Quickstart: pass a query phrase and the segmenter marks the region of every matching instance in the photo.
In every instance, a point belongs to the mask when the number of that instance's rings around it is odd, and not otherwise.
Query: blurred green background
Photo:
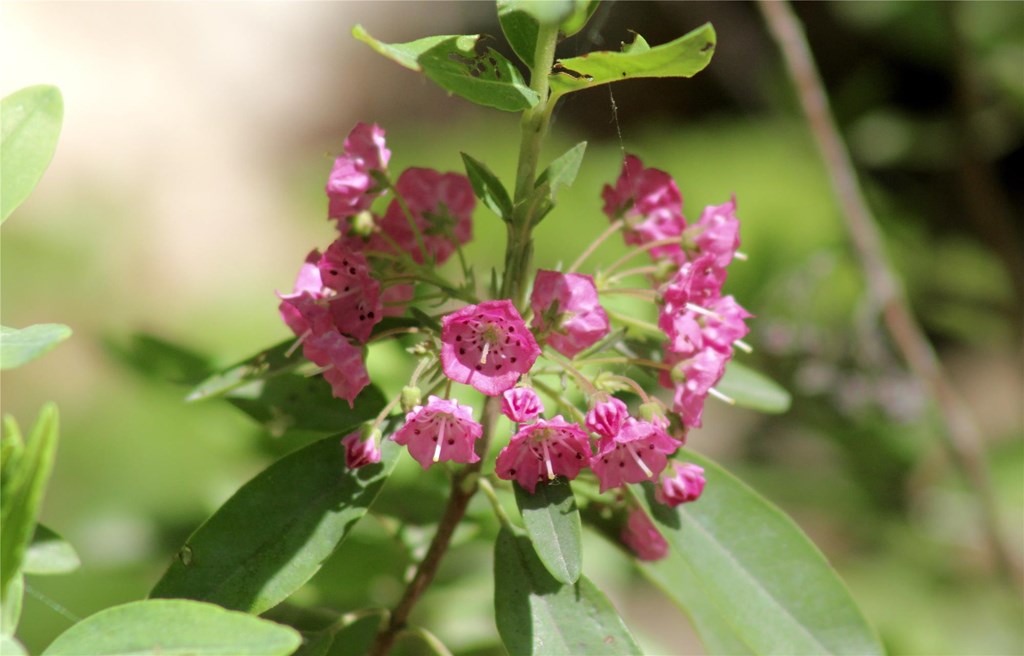
[[[6,3],[0,5],[1,93],[38,83],[57,84],[65,95],[65,125],[54,162],[35,193],[2,227],[2,313],[5,326],[58,321],[74,328],[74,337],[38,362],[3,375],[3,410],[28,425],[46,399],[60,404],[63,436],[42,519],[78,547],[84,566],[72,576],[31,578],[20,637],[36,653],[76,618],[145,595],[188,534],[244,481],[310,436],[271,436],[226,404],[184,404],[184,388],[165,381],[167,372],[131,357],[136,332],[152,333],[227,365],[286,337],[272,291],[287,290],[306,252],[332,239],[322,188],[334,153],[356,120],[379,122],[387,130],[394,171],[413,165],[460,171],[463,150],[510,179],[517,149],[517,118],[452,99],[415,74],[383,61],[348,35],[356,22],[384,41],[402,41],[437,33],[483,32],[503,48],[491,3],[138,4]],[[710,67],[690,81],[638,81],[576,94],[557,110],[547,157],[585,139],[591,143],[578,179],[537,232],[536,265],[571,261],[608,222],[600,211],[599,186],[616,178],[624,150],[677,177],[688,218],[736,193],[747,261],[732,265],[728,289],[755,314],[748,361],[786,385],[795,395],[791,412],[771,418],[709,402],[704,428],[692,434],[690,446],[717,459],[791,514],[828,555],[893,654],[1024,654],[1024,614],[1019,593],[997,573],[985,549],[973,502],[940,444],[941,423],[921,386],[908,375],[871,310],[826,176],[755,6],[744,3],[626,3],[602,8],[592,28],[562,46],[565,57],[629,39],[630,28],[661,44],[710,19],[720,42]],[[1024,430],[1021,352],[1024,167],[1024,3],[799,3],[837,116],[915,310],[983,430],[1005,533],[1018,563],[1024,549]],[[295,603],[344,611],[395,602],[406,563],[425,543],[441,503],[444,476],[404,462],[381,500],[390,513],[423,525],[400,546],[390,537],[388,520],[366,520]],[[492,653],[490,547],[466,539],[448,559],[417,615],[459,653]],[[700,653],[701,647],[673,607],[639,577],[616,549],[590,535],[584,568],[611,596],[650,654]],[[483,269],[502,262],[501,222],[480,207],[469,255]],[[408,370],[398,349],[387,345],[370,354],[375,380],[394,390]],[[463,532],[494,530],[482,504]],[[601,248],[595,261],[609,261],[623,251],[618,243]],[[479,571],[466,585],[449,585],[466,570]]]

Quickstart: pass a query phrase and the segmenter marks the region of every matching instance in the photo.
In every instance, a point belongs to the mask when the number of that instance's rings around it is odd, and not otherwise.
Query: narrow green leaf
[[[714,52],[716,41],[715,32],[711,24],[706,24],[673,41],[656,47],[650,47],[638,36],[636,42],[624,48],[622,52],[598,51],[575,57],[557,61],[549,78],[553,97],[563,94],[621,80],[643,78],[691,77],[707,66]]]
[[[783,388],[767,377],[739,363],[734,360],[730,361],[722,378],[715,386],[716,390],[735,400],[737,405],[768,413],[784,413],[789,409],[791,402],[790,394]]]
[[[563,186],[568,187],[572,185],[578,173],[588,143],[584,141],[579,143],[551,162],[538,178],[535,184],[536,188],[546,190],[549,198],[554,202],[558,189]]]
[[[3,599],[0,603],[0,636],[13,636],[19,623],[23,605],[24,591],[24,576],[19,572],[10,582],[6,591],[1,595]],[[6,654],[5,651],[0,650],[0,654]]]
[[[180,599],[138,601],[105,609],[74,625],[62,634],[43,652],[44,656],[171,656],[175,655],[205,656],[285,656],[295,651],[301,643],[301,636],[294,629],[243,613],[226,610],[216,605]]]
[[[22,329],[17,329],[4,326],[0,326],[0,369],[14,369],[41,356],[69,337],[73,333],[69,327],[61,324],[35,324]]]
[[[707,484],[699,501],[672,509],[656,502],[652,485],[645,484],[640,494],[656,524],[676,552],[689,566],[704,594],[735,631],[735,636],[757,654],[883,654],[882,646],[836,574],[816,547],[788,517],[758,494],[707,459],[686,450],[685,458],[704,467]]]
[[[727,656],[753,656],[754,652],[741,640],[728,618],[711,601],[700,586],[699,581],[687,562],[674,549],[663,559],[651,562],[638,563],[642,573],[688,615],[708,654]]]
[[[532,67],[535,54],[536,44],[539,32],[539,25],[536,19],[527,12],[510,8],[510,3],[498,0],[497,4],[499,21],[504,35],[515,53],[528,67]]]
[[[480,35],[455,35],[430,37],[407,43],[389,44],[376,40],[357,24],[352,34],[381,54],[406,67],[421,72],[444,89],[475,103],[505,111],[519,112],[539,103],[539,97],[523,80],[517,69],[501,54],[490,48],[479,48]]]
[[[187,347],[144,332],[138,332],[131,335],[125,343],[119,340],[107,339],[103,342],[106,350],[122,363],[148,379],[182,384],[197,385],[212,375],[213,371],[208,357]]]
[[[475,194],[485,205],[506,222],[511,221],[513,206],[507,191],[495,174],[484,164],[465,153],[461,153],[465,168]]]
[[[400,449],[390,440],[382,444],[383,462],[354,470],[346,468],[344,448],[336,435],[303,448],[279,460],[242,487],[190,537],[150,595],[154,597],[180,597],[213,602],[230,608],[259,614],[281,602],[311,578],[367,511],[393,468]]]
[[[631,634],[605,595],[583,575],[574,585],[561,584],[551,576],[540,561],[528,537],[514,534],[504,527],[499,533],[495,546],[495,618],[499,633],[508,652],[514,655],[555,655],[576,654],[599,655],[640,654],[640,650]]]
[[[63,117],[63,103],[60,91],[56,87],[41,85],[24,88],[0,100],[0,223],[6,220],[14,210],[29,196],[40,180],[53,157],[61,129]]]
[[[26,574],[45,575],[69,573],[77,569],[81,563],[78,555],[73,546],[52,530],[41,524],[37,524],[30,544],[25,555],[23,570]]]
[[[293,372],[261,380],[257,380],[225,393],[226,400],[263,425],[272,435],[279,436],[290,430],[301,430],[325,433],[343,433],[374,417],[386,405],[386,399],[380,389],[372,385],[364,389],[355,399],[351,408],[346,401],[334,397],[329,383],[321,376],[307,377]]]
[[[0,483],[0,582],[0,596],[7,593],[9,583],[21,570],[25,553],[34,531],[38,514],[54,462],[58,436],[58,411],[54,404],[50,403],[44,406],[22,452],[18,457],[9,476]]]
[[[303,363],[303,358],[285,355],[295,343],[295,339],[289,339],[214,374],[207,378],[192,389],[186,398],[186,401],[195,401],[222,396],[232,390],[254,381],[265,379],[291,371]]]
[[[568,481],[560,478],[550,483],[538,483],[533,495],[514,483],[516,500],[527,532],[541,561],[551,575],[560,583],[573,584],[579,579],[581,572],[581,522],[574,495]]]

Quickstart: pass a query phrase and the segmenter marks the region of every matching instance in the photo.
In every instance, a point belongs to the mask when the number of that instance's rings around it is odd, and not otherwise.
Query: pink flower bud
[[[512,421],[519,423],[531,421],[544,411],[543,403],[533,389],[525,387],[517,387],[505,391],[502,396],[501,412]]]
[[[639,560],[648,561],[653,561],[661,559],[667,556],[669,547],[668,543],[654,525],[648,516],[641,510],[637,508],[632,510],[625,526],[620,534],[620,538],[625,545],[630,548]]]
[[[693,463],[684,463],[672,462],[674,473],[671,475],[663,474],[656,489],[655,497],[659,502],[672,507],[685,503],[697,500],[700,496],[704,488],[706,482],[703,468]]]
[[[588,429],[604,438],[614,437],[619,431],[628,416],[628,409],[622,401],[614,397],[608,397],[607,399],[596,402],[587,413],[585,422]]]
[[[346,452],[346,463],[349,468],[354,469],[371,464],[380,462],[381,458],[381,453],[376,440],[372,436],[368,439],[364,439],[360,432],[355,432],[348,435],[341,440]]]

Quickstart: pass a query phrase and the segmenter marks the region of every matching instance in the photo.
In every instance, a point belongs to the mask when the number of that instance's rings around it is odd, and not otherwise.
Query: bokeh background
[[[374,54],[349,36],[355,23],[388,42],[441,33],[487,33],[504,47],[490,2],[198,3],[6,3],[0,4],[0,93],[39,83],[57,84],[65,98],[65,123],[54,161],[36,191],[2,228],[2,313],[5,326],[58,321],[74,328],[74,337],[38,362],[3,375],[3,410],[26,425],[47,399],[60,404],[63,436],[42,519],[76,545],[84,566],[70,576],[31,579],[20,637],[36,653],[77,617],[144,596],[188,534],[244,481],[309,436],[271,436],[227,404],[184,404],[184,390],[140,350],[139,332],[182,344],[218,364],[233,362],[287,337],[272,292],[289,289],[305,252],[332,239],[322,188],[334,154],[355,121],[376,121],[386,128],[395,171],[413,164],[460,171],[459,151],[466,151],[506,178],[514,174],[517,117],[470,105]],[[561,47],[565,56],[630,40],[629,29],[661,44],[710,19],[720,38],[711,66],[691,81],[632,81],[573,95],[557,110],[548,157],[585,138],[591,143],[578,179],[537,233],[536,265],[570,261],[605,224],[598,189],[617,175],[624,150],[676,175],[690,217],[736,193],[749,261],[732,266],[729,290],[758,316],[749,339],[757,350],[748,360],[793,391],[793,409],[777,418],[712,404],[690,445],[720,461],[792,515],[831,559],[893,654],[1024,654],[1024,616],[1020,596],[987,556],[972,499],[941,446],[941,424],[922,387],[906,373],[869,306],[829,184],[756,6],[746,3],[617,2],[601,10],[591,28]],[[1024,550],[1024,431],[1021,351],[1024,178],[1024,3],[871,2],[798,4],[839,120],[914,308],[984,433],[1005,534],[1017,559]],[[459,653],[493,653],[489,550],[467,539],[449,559],[417,615]],[[399,592],[405,557],[380,524],[368,519],[297,600],[342,610],[392,603]],[[589,535],[585,568],[611,595],[651,654],[700,653],[694,633],[615,548]],[[503,228],[480,207],[470,256],[489,265],[501,262]],[[393,389],[406,371],[397,352],[382,347],[371,355],[377,378]],[[440,499],[419,495],[425,539]],[[401,467],[389,489],[420,483],[415,467]],[[451,584],[466,569],[479,570],[467,587]],[[622,252],[615,243],[599,251],[599,262]]]

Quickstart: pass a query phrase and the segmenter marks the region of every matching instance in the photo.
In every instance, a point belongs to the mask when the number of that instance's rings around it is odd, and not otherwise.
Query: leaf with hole
[[[0,369],[12,369],[23,365],[41,356],[55,347],[61,342],[67,339],[73,333],[69,327],[61,324],[35,324],[22,329],[0,326]]]
[[[481,46],[480,35],[450,35],[429,37],[406,43],[390,44],[378,41],[357,24],[352,33],[355,38],[367,44],[377,52],[407,68],[420,72],[446,90],[478,104],[506,111],[520,112],[539,103],[539,97],[523,80],[519,72],[503,55],[492,49]]]
[[[389,440],[382,445],[382,462],[353,470],[346,466],[344,449],[338,436],[332,436],[307,446],[279,460],[243,486],[190,537],[150,595],[154,597],[179,597],[208,601],[230,608],[258,614],[278,604],[309,580],[365,514],[395,465],[400,448]]]
[[[60,91],[54,86],[40,85],[22,89],[0,100],[0,194],[0,223],[6,220],[14,210],[31,194],[48,167],[55,152],[63,121],[63,101]]]
[[[710,22],[669,43],[651,47],[638,34],[634,43],[624,46],[623,51],[596,51],[579,56],[556,61],[549,79],[553,97],[576,91],[623,80],[642,78],[667,78],[690,77],[702,70],[709,64],[715,48],[716,36]]]
[[[731,635],[718,636],[715,642],[730,643],[739,640],[754,654],[883,654],[883,648],[838,576],[815,546],[789,518],[762,497],[709,460],[684,449],[683,458],[704,467],[707,484],[699,501],[670,508],[655,501],[653,485],[633,488],[677,555],[688,565],[705,597],[728,623]]]
[[[513,484],[516,499],[526,530],[541,561],[552,576],[561,583],[572,584],[580,578],[582,553],[580,516],[570,484],[564,478],[558,478],[553,481],[538,483],[534,493],[530,494],[517,483]]]
[[[553,578],[539,559],[528,537],[503,528],[497,538],[494,557],[495,577],[494,595],[496,624],[505,647],[510,654],[550,655],[585,654],[589,656],[639,654],[640,650],[631,634],[614,608],[602,592],[583,575],[572,585],[562,584]]]
[[[105,609],[79,622],[57,637],[44,652],[43,656],[127,656],[166,656],[176,654],[194,656],[285,656],[295,651],[301,643],[301,635],[294,629],[243,613],[227,610],[216,605],[181,599],[137,601]]]

